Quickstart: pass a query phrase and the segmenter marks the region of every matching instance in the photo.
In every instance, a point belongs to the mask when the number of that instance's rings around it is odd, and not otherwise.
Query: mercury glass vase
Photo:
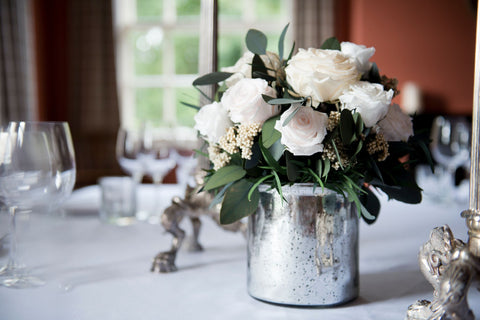
[[[297,306],[332,306],[349,302],[357,297],[359,288],[358,253],[358,217],[355,205],[349,202],[341,195],[331,190],[319,188],[314,189],[312,184],[297,184],[283,187],[283,202],[277,191],[266,186],[260,186],[260,202],[256,213],[249,217],[248,226],[248,256],[247,285],[249,294],[256,299],[277,304]]]

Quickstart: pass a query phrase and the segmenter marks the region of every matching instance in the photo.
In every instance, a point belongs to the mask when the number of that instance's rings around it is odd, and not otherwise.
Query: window
[[[200,0],[114,0],[117,41],[117,60],[121,109],[121,125],[128,128],[137,128],[146,122],[158,128],[163,128],[163,135],[174,134],[176,138],[182,136],[187,139],[195,139],[196,135],[193,129],[195,110],[184,106],[182,102],[198,105],[199,94],[191,85],[198,73],[200,10]],[[291,19],[291,0],[218,0],[219,16],[219,31],[218,48],[219,68],[233,65],[244,52],[244,37],[247,30],[252,27],[264,31],[269,38],[269,49],[276,52],[278,38],[283,28]]]

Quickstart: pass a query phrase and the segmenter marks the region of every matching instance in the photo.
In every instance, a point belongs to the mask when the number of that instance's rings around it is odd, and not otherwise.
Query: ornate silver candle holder
[[[431,232],[430,240],[420,249],[419,260],[421,271],[434,288],[433,301],[419,300],[408,308],[406,319],[411,320],[427,319],[432,320],[475,320],[474,316],[468,305],[467,295],[472,282],[480,280],[480,145],[480,109],[479,105],[480,93],[480,14],[477,13],[477,26],[475,64],[474,94],[471,151],[470,186],[469,209],[462,213],[468,228],[468,240],[467,244],[455,238],[448,226],[436,228]]]

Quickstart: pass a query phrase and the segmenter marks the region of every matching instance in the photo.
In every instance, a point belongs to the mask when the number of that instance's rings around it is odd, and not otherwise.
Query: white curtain
[[[335,35],[334,24],[335,26],[335,0],[294,0],[293,3],[294,14],[293,21],[295,36],[296,48],[308,48],[310,47],[319,48],[326,39]]]
[[[32,33],[30,29],[30,0],[0,0],[0,125],[5,124],[9,121],[16,120],[33,120],[37,116],[35,104],[35,97],[33,81],[34,77],[34,72],[32,60],[32,45],[30,37]]]

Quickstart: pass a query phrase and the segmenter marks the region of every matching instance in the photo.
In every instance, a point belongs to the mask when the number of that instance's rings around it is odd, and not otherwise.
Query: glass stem
[[[17,244],[16,221],[16,207],[14,206],[10,206],[9,209],[9,233],[10,241],[9,252],[9,256],[7,266],[10,269],[14,269],[18,267],[17,258]]]
[[[158,211],[159,211],[160,199],[160,187],[162,180],[162,179],[161,175],[157,174],[153,174],[152,178],[154,185],[154,206],[152,211],[152,215],[155,217],[158,216],[159,218],[160,214]]]

